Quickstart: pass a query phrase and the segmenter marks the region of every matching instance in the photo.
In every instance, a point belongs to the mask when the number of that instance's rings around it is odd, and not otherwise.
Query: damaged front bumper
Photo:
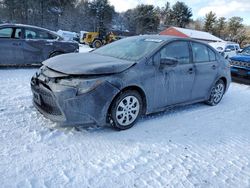
[[[35,107],[46,117],[64,126],[88,125],[93,124],[103,125],[107,124],[107,116],[108,110],[112,100],[119,90],[108,82],[104,81],[97,86],[91,90],[85,93],[81,94],[78,93],[78,88],[62,85],[43,79],[41,75],[37,76],[34,76],[31,81],[31,88],[33,95],[33,102]]]

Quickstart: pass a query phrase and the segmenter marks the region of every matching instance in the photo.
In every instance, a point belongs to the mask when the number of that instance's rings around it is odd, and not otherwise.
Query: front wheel
[[[222,99],[225,92],[225,84],[222,80],[218,80],[220,81],[217,81],[215,85],[213,87],[211,91],[211,93],[208,101],[206,101],[207,104],[213,106],[217,105]]]
[[[142,99],[139,93],[135,91],[129,90],[120,94],[112,103],[110,112],[111,124],[116,128],[120,130],[125,130],[131,128],[135,123],[141,115],[142,111]]]

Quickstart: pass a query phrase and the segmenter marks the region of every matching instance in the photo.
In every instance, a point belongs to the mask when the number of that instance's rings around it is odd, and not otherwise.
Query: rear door
[[[38,64],[45,60],[49,57],[50,53],[53,52],[54,48],[54,43],[56,38],[48,32],[43,30],[32,28],[25,28],[25,39],[24,52],[24,56],[28,63],[31,64]]]
[[[206,99],[215,80],[216,80],[218,73],[218,63],[217,61],[215,52],[205,44],[194,42],[192,42],[193,59],[195,66],[195,79],[192,94],[192,99],[195,100]]]
[[[0,64],[5,65],[11,65],[18,64],[22,64],[24,59],[22,48],[23,43],[22,34],[22,29],[20,28],[11,27],[8,27],[4,28],[0,28]]]

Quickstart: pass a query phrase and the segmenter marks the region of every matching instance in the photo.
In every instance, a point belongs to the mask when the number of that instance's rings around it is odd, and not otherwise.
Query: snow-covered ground
[[[73,128],[57,128],[56,124],[43,117],[32,105],[32,96],[29,85],[30,79],[35,69],[11,69],[7,70],[0,70],[0,150],[0,187],[18,187],[22,188],[37,187],[141,187],[219,187],[233,188],[237,187],[250,188],[250,87],[233,83],[225,97],[218,106],[212,107],[200,104],[177,108],[168,112],[149,116],[138,122],[136,126],[130,130],[118,132],[110,128],[83,128],[79,131]]]
[[[87,45],[79,44],[79,52],[82,53],[88,52],[94,49],[92,48],[91,48]]]

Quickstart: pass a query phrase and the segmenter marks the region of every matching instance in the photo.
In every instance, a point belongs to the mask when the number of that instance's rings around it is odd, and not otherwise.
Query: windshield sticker
[[[143,41],[148,42],[155,42],[159,43],[163,41],[164,40],[156,39],[146,39]]]

